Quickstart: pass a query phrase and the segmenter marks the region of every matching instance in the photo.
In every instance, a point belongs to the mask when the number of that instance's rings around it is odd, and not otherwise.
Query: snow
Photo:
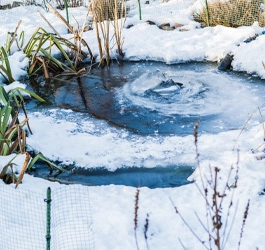
[[[45,112],[29,112],[29,119],[33,134],[28,137],[27,142],[30,146],[39,151],[52,160],[58,160],[65,164],[75,164],[84,168],[104,166],[113,171],[122,166],[142,166],[151,168],[157,166],[166,166],[173,163],[194,166],[194,173],[190,177],[195,183],[175,188],[162,188],[152,189],[140,187],[137,235],[139,249],[146,249],[144,234],[145,218],[149,214],[149,227],[147,232],[149,249],[155,250],[168,249],[182,249],[180,240],[187,249],[205,249],[203,245],[195,238],[176,212],[175,205],[191,227],[201,239],[207,242],[208,236],[195,214],[206,224],[205,201],[197,187],[203,189],[202,178],[206,184],[205,178],[210,179],[210,168],[217,167],[221,169],[217,185],[220,190],[224,190],[229,171],[233,167],[229,185],[235,182],[237,165],[239,169],[238,187],[229,190],[223,204],[223,220],[232,198],[233,202],[229,216],[229,225],[234,224],[224,249],[237,249],[244,213],[248,200],[251,200],[240,249],[264,249],[264,233],[261,226],[265,223],[264,209],[265,205],[264,196],[259,194],[265,187],[264,161],[255,159],[263,154],[261,147],[255,155],[251,151],[264,143],[264,135],[258,108],[264,111],[263,98],[255,99],[255,92],[249,95],[245,89],[242,97],[237,92],[229,94],[237,97],[240,104],[236,109],[239,113],[233,115],[243,117],[246,122],[253,111],[255,112],[243,130],[239,129],[224,131],[215,134],[203,133],[198,136],[199,166],[195,169],[197,162],[193,135],[181,136],[174,135],[165,137],[159,136],[144,137],[114,128],[101,121],[79,115],[78,120],[71,110],[52,110]],[[126,21],[125,27],[133,23],[131,28],[123,30],[124,42],[123,48],[126,60],[152,60],[165,62],[169,64],[198,61],[219,62],[230,52],[234,57],[232,64],[234,70],[246,72],[265,79],[265,71],[261,62],[265,59],[263,48],[265,41],[264,30],[255,23],[251,27],[230,28],[221,26],[202,28],[192,20],[191,10],[200,8],[204,1],[198,1],[172,0],[164,3],[156,1],[149,5],[142,4],[143,20],[139,20],[137,1]],[[80,185],[67,186],[46,181],[26,174],[21,185],[17,188],[18,198],[23,197],[20,192],[34,192],[43,197],[48,186],[53,190],[63,189],[66,193],[78,187],[77,195],[89,192],[89,196],[94,244],[91,249],[105,250],[136,249],[134,231],[135,187],[109,185],[85,187]],[[67,30],[53,15],[36,6],[26,6],[0,11],[0,44],[4,45],[7,32],[14,30],[19,20],[23,21],[18,31],[24,30],[26,42],[39,25],[50,30],[37,13],[38,9],[52,23],[58,32],[68,37]],[[26,75],[28,62],[22,51],[17,51],[15,44],[12,48],[12,54],[9,58],[13,74],[16,81],[12,87],[25,85],[19,82],[21,76]],[[22,236],[16,235],[17,225],[14,227],[12,216],[8,216],[2,224],[1,245],[11,233],[15,239],[11,242],[21,242]],[[180,27],[173,31],[164,31],[153,25],[146,24],[147,19],[159,23],[182,23],[187,31],[180,31]],[[19,199],[15,205],[7,208],[1,205],[1,221],[5,218],[4,213],[8,209],[11,215],[19,210],[19,216],[27,218],[27,209],[20,209]],[[73,16],[81,23],[86,13],[86,7],[69,9],[70,22],[75,23]],[[94,31],[88,31],[84,35],[94,54],[98,55],[96,38]],[[6,185],[0,181],[1,192],[6,194],[12,191],[12,197],[15,197],[14,185]],[[26,156],[21,155],[14,159],[16,171],[20,171]],[[150,16],[149,12],[165,13],[169,8],[175,11],[173,15],[158,15]],[[14,156],[0,158],[1,166],[7,164]],[[71,193],[63,201],[71,206],[70,200],[76,195]],[[10,196],[1,196],[1,204],[8,204]],[[248,44],[243,41],[256,35],[259,36]],[[142,92],[145,86],[138,83],[138,87],[134,91]],[[32,210],[32,224],[37,222]],[[20,249],[31,249],[22,245]],[[71,226],[78,226],[79,220]],[[61,247],[55,249],[67,249],[67,246]],[[6,249],[2,244],[0,249]],[[69,249],[73,249],[69,244]]]

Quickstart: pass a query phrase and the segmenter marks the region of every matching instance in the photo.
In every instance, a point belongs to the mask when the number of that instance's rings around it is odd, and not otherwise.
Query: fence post
[[[44,200],[47,204],[46,222],[46,250],[50,250],[50,246],[51,236],[50,232],[51,216],[51,189],[49,186],[47,189],[47,198]]]
[[[209,28],[210,25],[210,20],[209,22],[210,17],[209,19],[209,13],[208,2],[209,1],[205,0],[205,4],[206,10],[205,8],[206,12],[206,23]]]
[[[141,5],[140,0],[138,0],[138,5],[139,15],[139,19],[142,20],[141,7]],[[264,1],[265,1],[265,0],[264,0]]]
[[[67,0],[64,0],[64,2],[66,13],[66,19],[69,25],[69,18],[68,9],[68,5]]]

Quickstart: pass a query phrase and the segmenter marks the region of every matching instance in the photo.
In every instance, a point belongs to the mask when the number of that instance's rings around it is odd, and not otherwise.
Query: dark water
[[[63,77],[55,78],[49,83],[43,81],[31,79],[30,86],[35,92],[45,99],[46,103],[30,102],[27,108],[33,110],[57,108],[71,109],[77,112],[81,112],[95,118],[107,121],[110,125],[142,135],[158,135],[162,136],[179,135],[183,136],[193,134],[194,121],[200,120],[199,133],[217,133],[228,130],[241,128],[248,116],[258,105],[262,104],[265,93],[264,81],[247,75],[230,72],[219,72],[216,64],[196,63],[171,65],[155,62],[128,62],[121,64],[114,63],[110,68],[96,68],[91,70],[89,74],[78,77]],[[157,167],[152,169],[144,168],[123,168],[113,172],[100,168],[91,170],[75,169],[66,174],[48,176],[45,168],[40,169],[36,174],[41,177],[66,183],[82,183],[88,185],[100,185],[117,184],[135,186],[147,186],[151,188],[160,187],[173,187],[189,183],[185,180],[193,171],[192,166],[181,166],[176,165],[163,168]]]
[[[107,185],[113,184],[116,185],[125,185],[135,187],[163,188],[170,187],[175,187],[183,185],[190,183],[187,179],[191,174],[193,170],[190,166],[169,166],[165,167],[145,168],[138,168],[134,167],[117,169],[116,171],[110,171],[104,168],[88,169],[76,168],[68,172],[62,173],[56,172],[48,175],[47,167],[43,164],[39,164],[37,168],[34,169],[33,174],[34,176],[43,178],[52,181],[56,181],[63,184],[81,184],[90,186]]]

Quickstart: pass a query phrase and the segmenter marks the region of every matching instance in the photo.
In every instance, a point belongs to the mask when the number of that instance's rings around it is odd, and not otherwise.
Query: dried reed
[[[24,163],[21,171],[19,176],[18,176],[15,187],[16,189],[17,187],[21,182],[23,178],[29,162],[31,158],[30,154],[27,152],[25,152],[25,156],[26,155]]]
[[[98,42],[99,53],[100,59],[100,66],[104,66],[106,63],[108,67],[111,59],[110,52],[114,45],[110,45],[114,38],[117,46],[117,51],[119,56],[123,56],[122,46],[123,42],[122,35],[121,35],[126,16],[126,11],[125,0],[92,0],[89,10],[90,9],[92,13],[93,19],[96,35]],[[110,28],[112,24],[114,31],[114,35],[110,35]]]
[[[222,25],[230,27],[251,26],[256,20],[260,26],[265,26],[265,18],[263,10],[261,8],[261,3],[263,3],[263,0],[248,0],[250,1],[242,0],[233,1],[235,0],[229,0],[225,2],[220,0],[215,1],[207,4],[207,8],[203,8],[200,13],[193,13],[195,21],[202,23],[209,23],[210,26]],[[209,20],[206,19],[209,18]]]
[[[91,58],[91,62],[95,61],[94,60],[94,57],[90,48],[86,42],[82,37],[84,31],[85,25],[86,19],[87,21],[89,11],[87,11],[83,24],[81,29],[75,30],[73,26],[72,26],[61,16],[57,10],[52,7],[49,3],[46,3],[47,7],[51,10],[51,12],[55,14],[55,15],[68,29],[74,36],[74,41],[75,45],[76,46],[72,47],[72,52],[73,50],[76,59],[75,60],[75,69],[77,66],[78,62],[82,60],[82,56],[86,56],[86,53],[83,52],[81,48],[81,46],[82,46],[86,47],[89,53]]]

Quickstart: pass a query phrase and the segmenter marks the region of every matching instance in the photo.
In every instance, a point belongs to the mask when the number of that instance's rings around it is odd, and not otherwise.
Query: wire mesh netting
[[[212,26],[221,24],[222,25],[236,27],[246,25],[246,26],[253,25],[254,22],[258,22],[260,26],[265,26],[264,5],[264,0],[196,0],[130,0],[50,0],[0,0],[0,10],[12,8],[19,6],[37,6],[43,10],[48,12],[50,10],[46,7],[46,3],[50,3],[55,8],[59,10],[64,10],[66,5],[70,7],[80,7],[80,6],[88,8],[92,2],[96,3],[101,13],[102,17],[97,20],[105,20],[105,17],[111,17],[114,8],[121,6],[125,7],[126,12],[126,16],[139,16],[141,20],[157,20],[161,22],[166,22],[168,18],[176,17],[177,22],[187,16],[187,12],[192,13],[195,20],[201,23],[205,23]],[[16,18],[25,18],[23,11],[16,11]],[[3,19],[0,24],[8,23],[8,20]],[[41,18],[39,15],[38,17],[34,19],[38,23]],[[2,12],[0,17],[4,17],[4,12]],[[48,20],[53,24],[53,19]],[[55,21],[57,17],[53,17]]]
[[[28,250],[45,249],[46,247],[46,241],[45,237],[46,229],[46,223],[45,219],[46,211],[46,205],[43,201],[45,195],[36,194],[34,192],[11,188],[7,188],[0,184],[0,205],[0,223],[1,227],[0,242],[0,249],[18,249],[16,248]]]
[[[76,187],[74,188],[69,186],[63,189],[57,189],[54,191],[52,191],[52,203],[51,226],[52,237],[51,245],[51,249],[59,249],[84,250],[93,249],[94,245],[92,227],[92,218],[90,209],[90,205],[88,189],[87,187],[81,188]]]
[[[14,250],[18,249],[23,250],[41,250],[47,249],[47,207],[46,192],[41,193],[37,193],[31,190],[19,189],[14,189],[14,186],[4,185],[0,185],[0,223],[1,227],[0,242],[0,250]],[[91,213],[88,187],[76,185],[72,186],[65,186],[51,191],[50,233],[51,237],[50,242],[50,249],[53,250],[89,250],[95,248],[92,227],[92,217]]]
[[[163,17],[165,18],[175,16],[173,15],[182,16],[181,11],[186,11],[187,8],[193,4],[194,0],[175,0],[170,2],[166,1],[150,0],[128,0],[130,1],[119,0],[67,0],[68,7],[78,7],[82,6],[85,7],[89,7],[92,2],[96,3],[101,12],[109,12],[107,13],[102,13],[103,16],[111,16],[112,13],[115,6],[124,6],[126,10],[126,15],[132,15],[136,14],[139,15],[139,11],[141,11],[141,16],[143,19],[150,18]],[[65,4],[64,0],[22,0],[18,1],[8,0],[2,0],[0,6],[2,6],[2,9],[7,8],[5,9],[13,8],[19,6],[37,6],[48,12],[50,10],[46,7],[46,3],[51,4],[55,8],[59,10],[63,10],[65,8]],[[19,16],[20,14],[18,11],[17,15]],[[21,13],[21,17],[23,17],[23,13]],[[172,3],[174,7],[172,9]]]

